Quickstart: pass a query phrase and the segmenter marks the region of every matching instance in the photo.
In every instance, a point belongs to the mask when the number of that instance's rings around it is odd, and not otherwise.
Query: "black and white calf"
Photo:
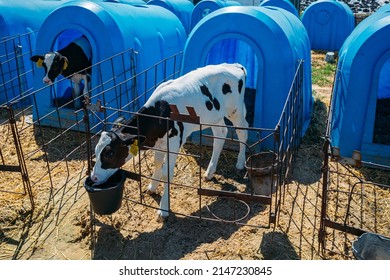
[[[57,51],[47,53],[43,55],[35,55],[31,57],[31,60],[35,62],[38,67],[43,67],[45,71],[45,75],[42,81],[46,84],[52,84],[57,77],[61,74],[65,77],[71,79],[73,88],[75,101],[74,105],[76,109],[81,108],[81,101],[79,97],[81,94],[81,81],[84,81],[84,88],[83,93],[85,97],[88,92],[88,81],[90,73],[91,59],[92,54],[90,45],[86,37],[83,36],[76,39],[65,47]]]
[[[186,106],[193,107],[202,124],[217,125],[211,126],[214,137],[212,157],[204,176],[208,180],[212,179],[217,167],[217,163],[226,138],[227,130],[224,121],[224,117],[228,118],[236,127],[249,127],[246,118],[246,109],[244,101],[245,83],[246,70],[241,64],[222,64],[218,65],[210,65],[193,71],[175,80],[171,80],[159,85],[146,103],[139,111],[138,119],[136,116],[124,122],[122,126],[115,126],[111,131],[102,133],[98,143],[95,148],[96,162],[90,177],[95,183],[100,184],[104,182],[132,157],[138,155],[138,149],[156,148],[154,159],[155,163],[155,169],[152,180],[148,187],[148,192],[155,193],[161,179],[166,183],[172,180],[174,168],[179,150],[191,133],[199,129],[199,125],[174,121],[170,120],[167,126],[167,121],[161,118],[170,118],[170,104],[175,104],[180,112],[186,112]],[[241,143],[236,165],[236,169],[243,169],[245,160],[245,144],[247,140],[247,129],[238,129],[236,132]],[[162,218],[168,215],[168,208],[169,194],[167,190],[169,184],[165,183],[162,197],[158,213]],[[169,144],[168,164],[166,160],[166,153],[160,150],[167,150]]]

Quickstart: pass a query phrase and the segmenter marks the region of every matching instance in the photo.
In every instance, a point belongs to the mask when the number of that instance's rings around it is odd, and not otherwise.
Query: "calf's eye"
[[[108,159],[112,159],[114,156],[114,152],[111,150],[107,151],[105,151],[104,156],[104,157]]]

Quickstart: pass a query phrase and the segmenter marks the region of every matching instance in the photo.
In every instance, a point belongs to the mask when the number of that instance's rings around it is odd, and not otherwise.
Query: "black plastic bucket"
[[[87,177],[84,183],[84,187],[88,193],[92,208],[95,213],[101,215],[107,215],[111,214],[115,212],[121,207],[122,203],[124,184],[126,178],[122,170],[119,170],[114,174],[104,183],[100,185],[94,185],[94,183],[89,176]]]

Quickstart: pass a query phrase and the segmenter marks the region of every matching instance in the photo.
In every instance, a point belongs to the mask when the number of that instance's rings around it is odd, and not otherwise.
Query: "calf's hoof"
[[[163,222],[168,218],[169,214],[169,212],[164,210],[158,210],[157,213],[158,214],[157,221],[159,222]]]
[[[208,182],[212,180],[213,178],[214,177],[209,178],[206,176],[204,176],[202,177],[204,182]]]
[[[241,163],[236,163],[236,169],[239,170],[243,170],[245,166],[244,163],[243,163],[239,162]]]
[[[149,195],[153,195],[157,193],[152,191],[148,189],[144,191],[146,192],[145,193]]]
[[[147,187],[146,192],[148,194],[156,194],[157,192],[157,187],[153,187],[151,184]]]
[[[214,178],[214,174],[210,174],[206,173],[203,175],[203,181],[207,182],[212,180]]]
[[[236,175],[240,178],[242,178],[246,180],[248,179],[247,172],[245,169],[236,169]]]

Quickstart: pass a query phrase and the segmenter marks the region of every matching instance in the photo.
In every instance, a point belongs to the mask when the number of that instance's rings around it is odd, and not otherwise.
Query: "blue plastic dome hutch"
[[[196,4],[193,10],[191,17],[191,31],[198,22],[209,14],[219,9],[224,7],[235,6],[241,6],[241,3],[237,1],[229,0],[226,1],[222,0],[202,0]]]
[[[265,7],[277,7],[282,8],[290,12],[296,16],[299,17],[298,11],[297,10],[290,0],[265,0],[260,3],[260,6]]]
[[[178,17],[182,23],[188,35],[191,29],[191,16],[194,8],[194,4],[188,0],[151,0],[146,3],[149,5],[157,5],[165,8],[169,10],[175,14]]]
[[[57,49],[67,44],[77,37],[86,36],[92,50],[92,65],[126,50],[135,49],[135,67],[130,65],[131,61],[117,62],[114,67],[116,72],[121,72],[121,68],[127,69],[134,67],[134,73],[139,73],[158,62],[183,50],[187,35],[181,22],[173,13],[162,7],[154,5],[132,5],[109,2],[71,1],[65,3],[49,15],[44,22],[37,37],[36,53],[41,54]],[[42,85],[43,70],[35,71],[34,79],[35,89],[41,89],[37,99],[37,103],[39,114],[45,114],[53,110],[53,88]],[[98,74],[92,70],[91,79],[91,88],[99,87],[103,91],[111,88],[114,84],[106,82],[113,78],[112,67],[102,67]],[[55,84],[56,99],[71,91],[69,81],[65,80]],[[74,114],[72,109],[61,111],[62,115],[61,120],[74,122]],[[105,92],[106,100],[116,100],[115,92]],[[45,118],[46,125],[58,126],[57,120],[50,124],[50,118]],[[146,87],[155,86],[138,83],[140,93]],[[131,97],[124,97],[120,104],[127,104],[131,101]],[[118,107],[114,101],[111,105],[105,102],[105,106]],[[97,102],[94,98],[92,93],[92,102]],[[60,125],[66,128],[66,123]],[[72,17],[75,13],[78,17]]]
[[[350,34],[354,28],[355,24],[355,18],[352,10],[347,4],[340,1],[330,0],[322,0],[311,3],[305,10],[302,15],[302,21],[308,33],[310,40],[312,50],[339,51],[345,40]]]
[[[348,161],[353,160],[389,165],[390,161],[390,131],[387,120],[390,115],[388,111],[390,98],[390,39],[390,9],[382,9],[360,23],[345,42],[339,53],[338,71],[335,80],[331,107],[330,124],[330,138],[333,154]]]
[[[208,64],[215,64],[225,62],[238,62],[245,66],[248,72],[246,86],[256,90],[253,111],[253,127],[274,129],[278,122],[292,82],[297,66],[297,62],[301,59],[307,62],[311,61],[310,44],[306,31],[299,18],[287,11],[281,8],[249,7],[245,6],[234,6],[219,9],[201,20],[193,29],[187,41],[184,51],[182,67],[183,74]],[[303,85],[304,89],[303,128],[304,132],[310,123],[313,100],[311,86],[311,63],[305,63]],[[240,25],[235,24],[240,21]]]
[[[0,36],[1,40],[0,45],[0,104],[6,103],[18,98],[26,90],[32,87],[32,73],[31,75],[32,65],[29,55],[31,50],[35,48],[35,44],[37,32],[40,28],[45,18],[56,8],[63,3],[56,1],[28,1],[17,0],[13,1],[0,1]]]

